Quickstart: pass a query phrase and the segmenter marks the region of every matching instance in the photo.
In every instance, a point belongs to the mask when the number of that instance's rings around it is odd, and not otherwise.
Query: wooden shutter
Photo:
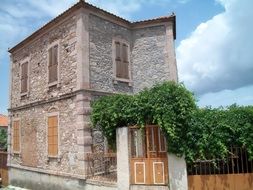
[[[58,45],[56,45],[51,48],[50,47],[48,54],[49,52],[49,63],[48,67],[49,71],[49,83],[50,83],[54,82],[58,80]]]
[[[129,55],[128,48],[129,50],[128,45],[119,42],[115,42],[115,53],[116,71],[116,77],[120,78],[129,79],[129,58],[128,53]]]
[[[49,117],[48,118],[48,155],[51,156],[57,156],[58,154],[58,116],[51,116]]]
[[[26,93],[28,90],[28,62],[26,62],[22,64],[21,67],[21,93]]]
[[[18,121],[14,121],[13,126],[13,151],[15,152],[19,152],[20,150],[20,122]]]
[[[124,44],[122,46],[122,68],[123,66],[122,72],[123,78],[128,79],[129,79],[129,67],[128,52],[128,45]]]
[[[121,70],[122,70],[121,65],[121,53],[120,42],[115,42],[115,55],[116,71],[116,77],[120,78],[122,77]]]

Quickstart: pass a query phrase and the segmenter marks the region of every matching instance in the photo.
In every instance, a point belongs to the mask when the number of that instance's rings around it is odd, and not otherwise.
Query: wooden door
[[[159,127],[155,125],[150,125],[145,127],[145,129],[131,128],[130,131],[130,138],[131,160],[131,184],[142,184],[163,185],[168,184],[168,163],[166,146],[166,142],[164,137]]]

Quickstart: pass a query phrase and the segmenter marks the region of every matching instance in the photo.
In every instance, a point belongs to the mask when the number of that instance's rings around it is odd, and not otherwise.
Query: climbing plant
[[[246,148],[249,155],[250,159],[253,159],[253,106],[248,106],[246,107],[233,105],[226,108],[222,108],[213,109],[211,108],[197,109],[194,114],[191,121],[190,126],[190,130],[187,134],[186,151],[187,160],[206,159],[211,159],[222,158],[226,157],[230,150],[231,146],[235,146],[242,147]]]
[[[116,127],[136,125],[143,128],[146,124],[155,124],[159,125],[166,137],[168,146],[168,152],[173,153],[179,156],[184,155],[188,162],[198,159],[208,159],[223,158],[228,154],[230,146],[235,146],[246,147],[250,157],[253,158],[253,106],[241,107],[234,105],[227,108],[219,108],[215,109],[209,108],[204,108],[200,109],[196,105],[193,94],[185,88],[183,84],[179,84],[174,82],[164,82],[149,89],[145,89],[136,95],[116,95],[103,97],[97,100],[92,103],[92,113],[91,118],[94,126],[99,126],[106,137],[110,146],[115,147],[116,139]]]
[[[169,149],[170,152],[182,155],[184,152],[184,144],[182,144],[182,139],[186,135],[192,115],[196,109],[194,97],[192,93],[185,88],[183,84],[178,84],[174,82],[167,82],[155,85],[154,88],[146,89],[135,95],[116,95],[103,97],[96,101],[92,105],[92,113],[91,117],[94,126],[99,125],[107,139],[110,145],[114,145],[116,141],[116,128],[122,126],[137,125],[142,127],[146,124],[158,124],[166,135]]]

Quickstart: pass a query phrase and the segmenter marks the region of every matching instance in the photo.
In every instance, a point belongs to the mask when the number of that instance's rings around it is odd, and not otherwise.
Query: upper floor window
[[[59,60],[59,45],[57,44],[53,44],[48,50],[48,57],[49,55],[48,64],[48,81],[49,85],[54,85],[58,83],[58,78],[59,72],[58,74]]]
[[[23,95],[27,93],[28,91],[28,61],[27,61],[21,64],[21,95]]]
[[[128,43],[124,40],[115,38],[113,41],[113,52],[114,70],[114,76],[116,80],[129,82],[131,78],[130,73],[130,60],[129,56],[130,48]]]

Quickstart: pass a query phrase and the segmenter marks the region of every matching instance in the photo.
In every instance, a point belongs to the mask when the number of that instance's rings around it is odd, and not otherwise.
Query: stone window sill
[[[20,99],[28,98],[29,97],[29,93],[27,92],[22,93],[20,95]]]
[[[58,81],[56,81],[54,82],[48,83],[48,87],[51,88],[49,87],[56,86],[57,85],[58,87]]]
[[[50,91],[53,89],[58,88],[62,87],[61,86],[61,84],[57,81],[51,83],[50,84],[49,82],[47,90]]]
[[[13,151],[12,155],[17,157],[21,157],[21,152],[19,151],[20,152]]]
[[[59,155],[54,156],[50,155],[47,156],[47,161],[50,162],[50,160],[57,160],[58,164],[60,161],[61,160]]]
[[[115,84],[119,84],[117,83],[120,82],[128,83],[129,86],[132,86],[132,80],[130,79],[121,78],[115,77],[113,80],[114,85]]]

